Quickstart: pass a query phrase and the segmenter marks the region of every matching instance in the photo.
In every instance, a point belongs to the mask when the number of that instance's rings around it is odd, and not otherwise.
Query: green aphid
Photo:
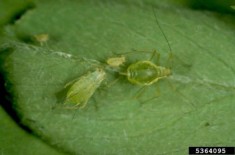
[[[40,43],[41,47],[45,42],[46,44],[49,39],[49,34],[44,33],[40,34],[34,35],[35,40]]]
[[[64,103],[69,108],[84,108],[89,100],[95,92],[105,78],[106,73],[105,72],[103,69],[99,68],[96,69],[96,70],[92,72],[88,72],[88,73],[80,77],[76,80],[69,83],[64,87],[66,87],[69,85],[71,85],[67,93]]]
[[[106,62],[110,67],[114,67],[115,69],[115,67],[119,67],[125,63],[126,59],[122,54],[121,56],[108,58],[106,61]]]
[[[128,81],[134,84],[145,86],[150,85],[154,83],[163,78],[165,78],[172,74],[170,69],[165,67],[159,66],[155,64],[150,61],[144,60],[146,61],[139,61],[128,66],[127,71],[128,72],[124,74],[127,76]]]
[[[151,61],[155,54],[157,53],[156,50],[155,50],[149,60],[146,60],[138,61],[128,66],[126,73],[123,74],[127,76],[128,81],[134,84],[145,86],[154,84],[155,83],[159,80],[167,77],[171,75],[171,69],[166,67],[160,66],[156,64]],[[160,24],[154,11],[154,7],[153,9],[152,7],[155,18],[157,24],[162,34],[167,42],[170,51],[169,56],[169,60],[172,59],[172,50],[168,40],[160,25]],[[157,59],[159,62],[160,55],[158,52]]]

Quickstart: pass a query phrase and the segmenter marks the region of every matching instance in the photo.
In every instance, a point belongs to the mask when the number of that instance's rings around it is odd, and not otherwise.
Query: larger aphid
[[[126,75],[129,82],[130,82],[133,84],[135,84],[145,86],[150,85],[156,82],[161,79],[168,77],[170,74],[171,76],[171,69],[166,67],[160,66],[156,64],[155,64],[151,61],[154,56],[156,53],[156,51],[153,51],[153,53],[150,59],[148,60],[144,60],[138,61],[129,65],[127,68],[127,70],[125,73],[121,73],[122,75]],[[154,14],[157,24],[168,44],[168,46],[170,50],[169,59],[173,58],[172,57],[172,51],[169,42],[162,29],[158,21],[155,12]],[[158,52],[158,62],[159,60],[160,55]]]
[[[127,69],[127,73],[126,73],[128,81],[129,81],[134,84],[143,85],[143,86],[150,85],[156,82],[160,79],[165,78],[171,74],[171,70],[169,68],[161,67],[163,66],[158,66],[153,63],[150,61],[138,61],[135,63],[130,65]]]
[[[87,103],[97,89],[105,78],[106,73],[105,72],[102,68],[97,68],[96,70],[92,72],[88,72],[88,73],[80,77],[74,82],[73,81],[66,85],[71,85],[71,86],[68,91],[65,99],[64,104],[70,106],[68,107],[77,108],[81,108],[85,107]]]

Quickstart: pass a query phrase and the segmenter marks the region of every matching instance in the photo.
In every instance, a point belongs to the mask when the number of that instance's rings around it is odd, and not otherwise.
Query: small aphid
[[[41,46],[49,40],[49,35],[44,33],[40,34],[34,35],[34,39],[35,38],[37,42],[39,42]]]
[[[104,79],[106,74],[104,70],[100,68],[97,68],[96,70],[92,72],[88,72],[88,73],[82,76],[74,82],[73,81],[66,85],[65,87],[69,86],[67,85],[71,85],[71,86],[68,91],[65,99],[64,104],[69,106],[71,108],[84,108],[86,105],[88,101],[95,92],[96,90],[101,84]],[[71,83],[73,84],[70,84]]]
[[[106,61],[107,64],[112,67],[118,67],[124,64],[126,60],[126,59],[123,55],[119,57],[116,57],[108,58]]]

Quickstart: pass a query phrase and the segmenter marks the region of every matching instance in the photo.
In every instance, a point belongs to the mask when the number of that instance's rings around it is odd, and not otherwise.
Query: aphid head
[[[97,74],[97,78],[105,79],[104,78],[106,74],[105,71],[101,68],[97,68],[96,70]]]

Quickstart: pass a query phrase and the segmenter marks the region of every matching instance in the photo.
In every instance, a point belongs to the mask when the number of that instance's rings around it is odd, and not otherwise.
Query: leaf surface
[[[13,105],[22,121],[26,125],[49,144],[59,147],[67,152],[80,154],[186,154],[188,146],[200,145],[234,145],[235,138],[232,134],[235,128],[233,122],[235,118],[234,81],[235,72],[233,55],[235,38],[233,17],[194,11],[183,8],[179,9],[154,7],[154,13],[150,4],[138,5],[132,5],[119,2],[94,2],[60,1],[56,3],[49,3],[43,4],[27,13],[14,26],[10,27],[19,41],[10,43],[2,47],[2,51],[11,48],[12,51],[5,60],[4,69],[8,82],[8,87],[13,96]],[[85,109],[70,110],[63,108],[63,98],[66,92],[64,86],[69,82],[98,67],[91,60],[103,62],[110,57],[132,51],[132,49],[146,52],[137,52],[126,54],[127,62],[124,68],[138,60],[148,60],[153,50],[157,50],[161,54],[160,62],[156,62],[156,56],[152,61],[163,66],[172,67],[173,74],[169,78],[161,80],[141,91],[139,98],[134,98],[141,87],[129,83],[126,78],[111,71],[107,71],[107,78],[90,99]],[[154,14],[155,12],[173,50],[173,58],[169,59],[169,48],[155,20]],[[49,34],[49,40],[43,43],[35,40],[34,36],[39,34]],[[110,83],[119,78],[115,84]]]

